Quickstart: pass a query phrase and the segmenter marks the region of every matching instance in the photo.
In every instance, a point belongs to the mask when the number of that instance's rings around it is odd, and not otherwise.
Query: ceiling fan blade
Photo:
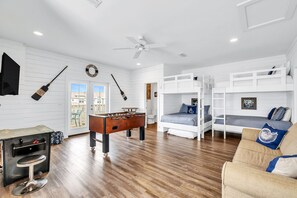
[[[101,0],[89,0],[89,2],[93,4],[95,7],[96,8],[98,8],[102,2]]]
[[[161,44],[148,44],[147,43],[146,48],[152,49],[157,48],[162,48],[167,47],[165,45]]]
[[[125,37],[131,42],[135,44],[139,44],[138,40],[137,40],[134,38],[129,36]]]
[[[133,58],[136,59],[139,57],[142,51],[143,50],[137,50],[137,51],[134,56]]]
[[[122,48],[113,48],[113,50],[126,50],[135,49],[135,47],[126,47]]]

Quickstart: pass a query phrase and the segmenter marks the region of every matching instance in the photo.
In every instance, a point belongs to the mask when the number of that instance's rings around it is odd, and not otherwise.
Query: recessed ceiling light
[[[43,36],[43,33],[38,31],[34,31],[33,33],[38,36]]]
[[[140,66],[142,64],[140,63],[136,63],[137,66]]]
[[[230,41],[232,43],[234,43],[238,41],[238,38],[231,38]]]

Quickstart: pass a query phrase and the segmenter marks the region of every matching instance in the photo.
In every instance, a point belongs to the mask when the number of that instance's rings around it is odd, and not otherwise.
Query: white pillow
[[[269,165],[266,170],[268,172],[275,173],[273,174],[281,175],[294,178],[297,178],[297,155],[290,155],[292,156],[286,155],[288,156],[280,156],[275,158],[271,161],[270,161]]]
[[[286,111],[282,119],[282,121],[290,121],[291,119],[292,109],[290,108],[286,108]]]

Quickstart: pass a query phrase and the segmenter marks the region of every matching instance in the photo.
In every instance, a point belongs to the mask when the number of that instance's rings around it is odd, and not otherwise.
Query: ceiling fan
[[[143,36],[139,36],[138,39],[133,38],[135,37],[128,37],[130,36],[126,37],[130,42],[134,44],[134,46],[121,48],[115,48],[112,50],[136,50],[135,54],[133,58],[136,59],[138,58],[143,51],[149,51],[151,49],[161,48],[165,47],[165,45],[150,43],[147,42]]]

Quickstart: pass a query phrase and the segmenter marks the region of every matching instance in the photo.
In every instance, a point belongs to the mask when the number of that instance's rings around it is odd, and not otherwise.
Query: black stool
[[[46,185],[47,181],[47,179],[43,178],[34,180],[34,166],[43,162],[46,160],[46,156],[44,155],[31,155],[33,156],[28,156],[21,159],[17,161],[17,167],[29,167],[29,180],[18,185],[13,189],[12,194],[16,196],[22,195],[34,192],[39,190]]]

